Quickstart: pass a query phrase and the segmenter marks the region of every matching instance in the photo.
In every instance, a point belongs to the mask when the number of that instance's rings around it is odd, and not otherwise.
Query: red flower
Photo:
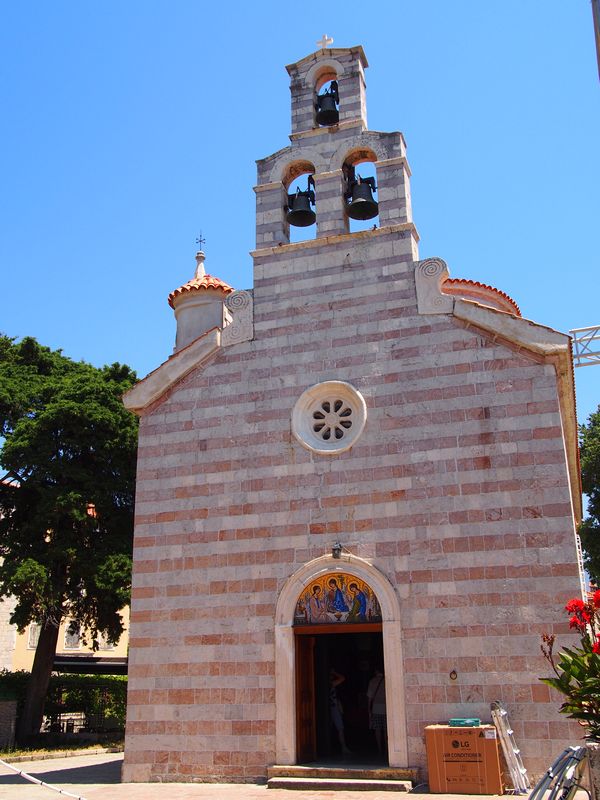
[[[595,653],[600,654],[600,641],[596,641],[593,645],[592,648],[592,652]]]
[[[575,613],[583,611],[585,603],[581,599],[575,598],[567,602],[566,607],[565,605],[565,610],[570,613]]]
[[[585,625],[577,616],[573,616],[570,620],[569,625],[570,628],[575,628],[579,630],[579,631],[583,631],[585,629]]]
[[[591,620],[591,615],[585,610],[580,613],[580,616],[584,622],[589,623]]]
[[[594,592],[593,599],[593,603],[596,608],[600,608],[600,590],[596,590],[598,591]]]

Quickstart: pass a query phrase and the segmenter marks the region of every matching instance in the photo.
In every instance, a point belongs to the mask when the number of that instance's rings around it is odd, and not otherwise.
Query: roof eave
[[[146,409],[160,398],[175,384],[219,350],[221,346],[221,328],[214,327],[174,354],[156,369],[138,383],[123,396],[123,402],[126,408],[140,416]]]

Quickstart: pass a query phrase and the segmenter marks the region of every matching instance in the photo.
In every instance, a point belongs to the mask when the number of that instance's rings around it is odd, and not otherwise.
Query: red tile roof
[[[518,305],[509,295],[502,291],[488,285],[475,281],[467,279],[447,279],[442,285],[441,290],[445,294],[462,297],[480,302],[487,303],[498,309],[515,315],[521,317],[521,312]]]
[[[224,294],[229,294],[235,290],[228,284],[217,277],[215,277],[207,274],[198,278],[194,278],[182,286],[170,293],[168,299],[169,304],[173,309],[175,299],[182,295],[190,292],[203,291],[220,291]]]

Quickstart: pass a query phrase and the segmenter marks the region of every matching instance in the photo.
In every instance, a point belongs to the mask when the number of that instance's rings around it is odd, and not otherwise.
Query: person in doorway
[[[386,756],[387,744],[386,738],[387,730],[386,695],[385,690],[385,678],[381,665],[377,665],[374,674],[369,683],[367,691],[369,714],[369,726],[370,730],[374,731],[379,755]]]
[[[343,758],[352,755],[345,742],[345,737],[342,705],[339,699],[337,691],[337,687],[345,681],[345,676],[337,672],[332,668],[329,673],[329,706],[331,723],[335,729],[337,734]]]

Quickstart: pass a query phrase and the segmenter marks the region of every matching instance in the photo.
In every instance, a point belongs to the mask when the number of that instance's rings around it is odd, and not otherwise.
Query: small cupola
[[[234,291],[232,287],[220,279],[206,273],[204,265],[205,255],[203,251],[199,251],[196,255],[196,269],[194,278],[169,294],[168,301],[170,306],[174,309],[177,325],[175,352],[180,350],[214,327],[224,328],[227,317],[224,301],[228,294]]]

